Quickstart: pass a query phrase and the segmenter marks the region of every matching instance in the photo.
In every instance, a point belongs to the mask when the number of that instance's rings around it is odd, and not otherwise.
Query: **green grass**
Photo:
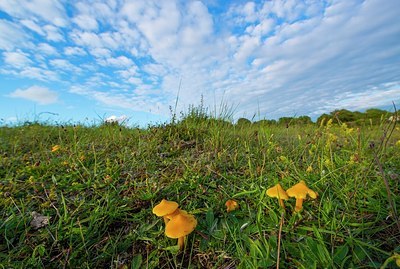
[[[400,252],[400,232],[395,219],[395,210],[400,211],[400,145],[396,144],[400,137],[400,130],[395,128],[392,134],[387,124],[350,129],[344,126],[272,126],[252,125],[236,126],[221,120],[207,118],[194,114],[177,123],[139,129],[108,125],[96,127],[72,126],[48,126],[37,124],[0,128],[0,268],[275,268],[277,262],[278,238],[281,238],[279,268],[379,268],[383,265],[387,268],[395,268],[394,254]],[[152,209],[162,198],[178,202],[181,208],[196,216],[198,227],[189,236],[184,251],[176,252],[176,240],[165,237],[163,220],[152,214]],[[319,196],[314,200],[306,199],[302,212],[294,214],[294,199],[285,202],[286,206],[281,235],[279,229],[282,213],[277,201],[266,196],[265,190],[279,182],[286,190],[300,180],[304,180]],[[50,218],[49,225],[36,230],[30,226],[33,210]],[[235,199],[241,205],[238,210],[227,213],[224,203],[229,199]],[[50,151],[55,144],[61,146],[57,152]],[[385,179],[390,190],[389,203]]]

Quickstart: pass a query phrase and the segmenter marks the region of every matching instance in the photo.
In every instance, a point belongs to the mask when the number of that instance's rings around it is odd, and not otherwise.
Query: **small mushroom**
[[[288,200],[289,198],[287,193],[286,192],[279,183],[274,186],[270,188],[266,191],[266,194],[270,197],[274,198],[278,198],[280,206],[283,208],[285,208],[283,200]]]
[[[178,241],[178,245],[179,249],[183,249],[185,242],[185,237],[193,231],[197,225],[197,221],[193,215],[189,214],[185,211],[183,210],[179,210],[179,214],[177,214],[171,218],[171,219],[167,224],[165,229],[165,233],[167,237],[176,239],[177,237]]]
[[[164,199],[161,202],[153,208],[153,213],[158,216],[161,217],[165,218],[163,219],[166,225],[171,218],[171,214],[172,215],[178,211],[179,204],[173,201],[168,201]]]
[[[239,209],[239,203],[238,205],[237,201],[233,200],[227,200],[225,204],[226,208],[227,208],[227,212],[233,211],[237,209],[238,207]]]
[[[300,182],[290,188],[286,191],[289,197],[295,197],[296,199],[295,211],[298,212],[302,209],[302,204],[307,195],[314,199],[317,197],[317,193],[314,191],[308,188],[306,184],[302,179]]]

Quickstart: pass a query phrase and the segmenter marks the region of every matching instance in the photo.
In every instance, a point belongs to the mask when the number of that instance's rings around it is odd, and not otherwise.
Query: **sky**
[[[216,116],[232,111],[234,118],[245,117],[251,119],[276,119],[280,117],[308,115],[313,119],[337,109],[364,110],[372,107],[393,109],[393,102],[400,108],[400,4],[398,0],[276,0],[272,1],[110,0],[0,0],[0,124],[33,120],[72,123],[89,123],[112,117],[128,119],[130,123],[141,126],[168,121],[173,112],[186,112],[191,105],[197,106],[201,104]]]

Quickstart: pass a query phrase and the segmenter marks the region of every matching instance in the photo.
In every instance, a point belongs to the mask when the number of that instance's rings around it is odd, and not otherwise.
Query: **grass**
[[[354,127],[340,126],[280,126],[246,125],[240,126],[194,113],[175,123],[139,129],[108,125],[94,127],[74,126],[50,126],[35,124],[0,128],[0,268],[275,268],[277,264],[282,268],[395,268],[394,254],[400,252],[400,232],[398,226],[398,210],[400,202],[400,145],[395,143],[400,139],[400,130],[396,127],[389,136],[388,125]],[[152,208],[164,198],[177,202],[198,220],[198,227],[189,236],[184,250],[177,252],[176,241],[165,236],[163,220],[152,214]],[[306,199],[302,212],[294,213],[294,199],[286,201],[286,214],[282,212],[277,200],[266,196],[265,190],[279,182],[286,190],[300,180],[304,180],[319,196],[314,200]],[[35,230],[31,225],[33,210],[49,218],[49,225]],[[227,199],[234,199],[239,203],[240,209],[227,213],[224,203]],[[54,145],[59,145],[60,149],[51,152]]]

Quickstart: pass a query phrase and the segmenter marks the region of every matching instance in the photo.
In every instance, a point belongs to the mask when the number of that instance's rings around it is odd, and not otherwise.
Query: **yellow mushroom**
[[[306,184],[302,179],[300,182],[290,188],[286,191],[289,197],[295,197],[296,199],[295,211],[297,212],[301,210],[303,201],[307,196],[308,194],[311,198],[315,199],[317,197],[317,193],[314,191],[308,188]]]
[[[179,209],[178,210],[179,204],[173,201],[168,201],[164,199],[162,201],[153,208],[153,213],[158,216],[161,217],[165,218],[164,219],[165,224],[169,223],[168,222],[174,214],[178,213]]]
[[[283,208],[285,208],[283,200],[288,200],[289,198],[286,192],[279,183],[274,186],[270,188],[266,191],[266,194],[270,197],[274,198],[278,198],[280,206]]]
[[[195,228],[197,225],[197,221],[193,215],[189,214],[185,211],[183,210],[179,210],[179,213],[173,216],[166,226],[165,231],[166,236],[170,238],[176,238],[178,239],[178,243],[179,249],[183,249],[185,243],[185,239],[187,235],[191,233]]]
[[[227,200],[225,204],[225,205],[227,208],[227,212],[233,211],[237,209],[239,207],[239,203],[238,205],[237,201],[233,200]]]

